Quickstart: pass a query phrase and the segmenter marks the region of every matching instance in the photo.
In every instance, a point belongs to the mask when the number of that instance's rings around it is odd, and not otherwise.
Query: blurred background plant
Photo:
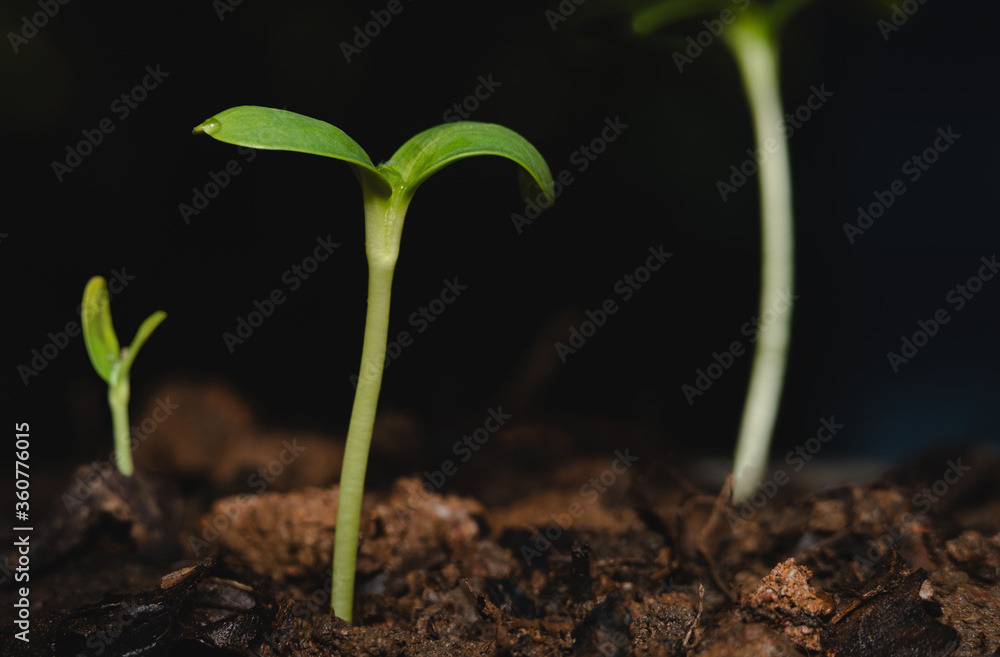
[[[737,66],[753,126],[754,146],[746,151],[746,158],[730,167],[731,177],[715,181],[723,203],[746,183],[756,177],[759,194],[761,249],[758,310],[754,343],[754,355],[732,467],[734,500],[742,501],[751,496],[766,471],[785,381],[796,295],[792,171],[787,140],[834,94],[823,85],[810,87],[812,93],[802,108],[806,112],[784,112],[781,87],[781,42],[788,22],[815,0],[774,0],[766,3],[747,0],[638,0],[624,3],[590,3],[585,13],[595,31],[619,39],[661,37],[658,43],[665,53],[670,48],[670,60],[680,75],[716,43],[725,43]],[[882,12],[875,24],[886,41],[921,7],[915,0],[900,4],[888,1],[860,4],[869,15]]]
[[[792,198],[792,178],[786,139],[792,129],[783,111],[780,80],[779,49],[782,31],[790,16],[813,0],[787,0],[755,5],[746,0],[739,2],[662,0],[634,14],[632,28],[638,34],[647,35],[697,13],[716,12],[709,20],[703,21],[709,37],[719,38],[729,47],[739,68],[754,127],[755,144],[751,167],[737,169],[728,183],[719,183],[723,199],[738,190],[734,184],[756,175],[760,192],[761,266],[758,317],[774,316],[774,321],[759,333],[755,343],[753,364],[733,463],[733,497],[740,502],[752,493],[764,475],[784,384],[790,339],[795,292],[794,275],[794,228]],[[690,57],[674,54],[679,70],[694,60]],[[694,56],[701,54],[701,41],[691,40]]]

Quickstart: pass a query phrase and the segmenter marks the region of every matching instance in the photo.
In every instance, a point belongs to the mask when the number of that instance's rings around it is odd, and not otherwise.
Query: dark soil
[[[726,491],[704,490],[651,456],[652,444],[637,438],[627,449],[612,426],[595,455],[556,459],[576,429],[544,424],[505,426],[453,476],[395,477],[417,460],[418,434],[403,416],[380,419],[363,519],[354,626],[329,614],[330,562],[335,529],[339,443],[321,436],[261,431],[238,401],[221,388],[165,391],[187,399],[186,412],[164,424],[153,441],[137,450],[137,475],[129,479],[98,463],[53,480],[53,505],[32,534],[30,558],[30,644],[15,638],[18,589],[8,572],[3,587],[2,655],[187,655],[664,656],[971,656],[999,654],[1000,627],[1000,462],[995,453],[965,451],[936,455],[872,482],[809,489],[806,482],[764,487],[751,504],[729,506]],[[41,498],[44,482],[34,481],[33,499]]]

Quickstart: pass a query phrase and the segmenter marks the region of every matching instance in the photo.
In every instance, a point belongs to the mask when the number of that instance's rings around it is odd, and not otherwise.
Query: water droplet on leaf
[[[221,123],[216,119],[212,118],[195,127],[194,132],[197,133],[202,132],[211,135],[221,130]]]

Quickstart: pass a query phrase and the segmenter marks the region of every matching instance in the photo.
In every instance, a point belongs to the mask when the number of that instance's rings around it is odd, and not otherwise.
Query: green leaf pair
[[[501,125],[467,121],[442,124],[419,133],[406,142],[388,161],[376,166],[366,152],[342,130],[328,123],[285,110],[253,106],[239,106],[224,111],[194,128],[194,133],[204,133],[226,143],[260,149],[294,151],[339,159],[352,164],[358,174],[371,176],[373,191],[386,195],[399,191],[409,200],[419,185],[436,172],[454,161],[477,155],[494,155],[508,158],[522,166],[549,197],[554,197],[554,184],[545,160],[533,146],[517,133]]]

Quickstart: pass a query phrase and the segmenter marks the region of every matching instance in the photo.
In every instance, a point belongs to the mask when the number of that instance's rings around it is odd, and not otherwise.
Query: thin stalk
[[[117,364],[113,366],[111,378],[112,382],[108,389],[108,399],[112,417],[116,463],[119,470],[124,476],[131,476],[134,470],[131,452],[131,442],[129,428],[128,406],[130,397],[130,383],[127,377],[118,377]]]
[[[366,251],[369,269],[367,311],[361,363],[346,443],[340,483],[333,560],[331,606],[336,617],[352,622],[356,564],[360,527],[360,513],[369,451],[384,367],[389,325],[391,288],[407,201],[400,197],[378,198],[362,176],[362,186],[365,199],[366,231]]]
[[[784,382],[792,314],[790,301],[784,311],[778,311],[779,294],[786,293],[791,296],[794,283],[794,241],[790,170],[786,138],[780,128],[783,120],[779,81],[777,30],[773,23],[748,11],[724,33],[724,37],[737,61],[752,115],[757,152],[767,156],[759,165],[760,208],[762,235],[762,258],[759,318],[769,311],[776,316],[775,322],[760,331],[756,346],[749,387],[738,439],[733,472],[733,494],[736,502],[748,498],[763,477]],[[779,145],[768,154],[768,139]]]

